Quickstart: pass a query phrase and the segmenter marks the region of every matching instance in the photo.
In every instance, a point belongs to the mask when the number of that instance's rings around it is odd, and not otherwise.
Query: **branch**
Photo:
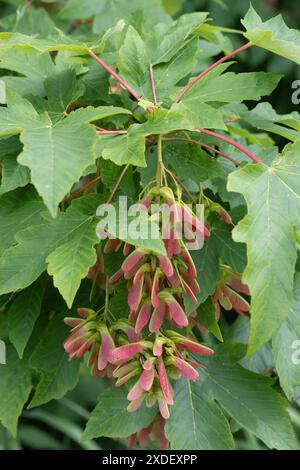
[[[185,94],[203,77],[216,67],[234,56],[239,53],[254,45],[250,42],[248,42],[248,43],[235,50],[222,58],[213,64],[193,79],[191,81],[181,92],[177,97],[175,101],[175,103],[179,103]]]
[[[211,136],[215,137],[228,143],[236,148],[253,160],[256,163],[262,163],[262,161],[258,158],[251,152],[236,142],[220,134],[216,133],[212,131],[200,129],[196,129],[196,131]]]
[[[157,106],[157,98],[155,86],[154,76],[153,67],[151,63],[150,66],[150,78],[152,93],[155,106],[156,104]]]
[[[221,156],[231,162],[236,166],[239,166],[239,163],[235,160],[225,154],[219,150],[209,145],[198,141],[193,139],[176,137],[172,137],[163,139],[165,141],[185,141],[187,142],[196,144],[202,147],[206,148],[211,151]]]
[[[119,75],[109,66],[93,52],[93,51],[89,49],[88,51],[89,55],[97,61],[101,66],[123,86],[138,102],[142,99],[141,98]],[[152,108],[148,107],[147,110],[149,113],[152,112]]]

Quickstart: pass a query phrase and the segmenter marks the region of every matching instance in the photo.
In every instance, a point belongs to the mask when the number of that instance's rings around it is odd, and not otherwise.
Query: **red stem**
[[[124,80],[109,66],[101,59],[91,50],[89,49],[88,51],[89,55],[93,58],[111,75],[132,95],[138,102],[142,99],[141,98]],[[148,107],[147,110],[149,113],[152,112],[152,108]]]
[[[124,176],[126,172],[129,167],[129,164],[127,164],[120,175],[109,197],[105,203],[105,204],[109,204],[113,198]]]
[[[251,152],[236,142],[222,135],[209,130],[197,129],[196,131],[201,133],[204,134],[215,137],[228,143],[236,148],[245,154],[250,158],[256,163],[262,163],[262,161],[258,158]]]
[[[216,67],[234,56],[239,53],[247,49],[253,45],[250,41],[248,43],[233,51],[222,58],[213,64],[193,79],[191,81],[181,92],[177,97],[175,101],[175,103],[176,103],[180,102],[183,97],[192,87],[194,85],[203,77]]]
[[[68,196],[65,197],[64,200],[74,199],[75,198],[79,195],[81,194],[81,192],[91,186],[97,182],[101,179],[101,176],[97,176],[97,177],[90,181],[89,181],[81,186],[77,191],[75,191]]]
[[[27,11],[29,11],[31,6],[30,4],[30,0],[25,0],[25,7]]]
[[[97,130],[98,135],[123,135],[129,133],[125,130],[108,130],[102,129],[104,130]]]
[[[196,144],[202,147],[206,148],[211,151],[218,154],[224,158],[228,160],[234,164],[235,166],[239,166],[239,163],[235,160],[225,154],[219,150],[209,145],[198,141],[193,139],[184,138],[176,137],[172,137],[163,139],[165,141],[185,141],[187,142]]]
[[[157,98],[155,85],[154,76],[153,67],[151,63],[150,66],[150,79],[152,92],[154,103],[156,106],[157,104]]]
[[[101,59],[91,50],[87,50],[91,57],[92,57],[111,75],[132,95],[138,102],[141,98],[139,96],[119,75]]]

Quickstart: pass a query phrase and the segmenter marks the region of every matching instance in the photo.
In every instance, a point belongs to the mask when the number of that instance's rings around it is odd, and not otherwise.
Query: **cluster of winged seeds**
[[[84,308],[78,310],[79,318],[66,318],[65,323],[71,327],[71,333],[63,345],[70,359],[83,357],[90,350],[88,364],[94,376],[113,378],[117,387],[127,384],[128,388],[129,412],[135,412],[144,402],[147,407],[158,406],[159,414],[150,427],[130,438],[129,445],[139,442],[158,439],[163,449],[167,445],[163,430],[165,421],[170,417],[169,409],[174,400],[172,381],[185,377],[193,382],[199,378],[198,367],[205,367],[195,360],[195,355],[212,355],[215,351],[199,342],[192,329],[196,327],[202,332],[206,330],[196,321],[199,303],[197,297],[200,293],[200,287],[197,281],[197,270],[187,246],[186,238],[178,237],[178,220],[185,223],[185,235],[189,242],[197,243],[208,239],[210,233],[208,224],[199,220],[190,208],[181,201],[177,200],[170,188],[153,188],[141,203],[141,210],[148,211],[153,200],[166,204],[171,210],[169,219],[163,224],[163,214],[155,216],[165,247],[165,255],[158,255],[142,246],[133,246],[114,238],[109,238],[106,242],[96,264],[89,272],[89,278],[97,277],[99,287],[105,286],[109,293],[115,291],[120,281],[127,281],[129,314],[127,318],[115,320],[100,312]],[[241,283],[240,276],[225,266],[213,298],[218,320],[221,306],[226,310],[234,309],[243,316],[250,308],[245,299],[236,292],[248,294],[247,287]],[[107,253],[113,253],[123,249],[124,260],[119,270],[107,280],[105,277],[104,258]],[[195,310],[187,316],[185,305],[186,297],[195,305]],[[219,214],[224,220],[225,214]]]

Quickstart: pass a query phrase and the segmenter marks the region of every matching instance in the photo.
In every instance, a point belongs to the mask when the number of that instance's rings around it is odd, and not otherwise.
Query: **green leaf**
[[[84,433],[84,439],[89,439],[99,437],[124,438],[135,433],[148,426],[153,420],[157,412],[157,407],[148,408],[144,405],[137,411],[132,413],[128,413],[127,408],[129,403],[126,397],[128,392],[125,387],[118,388],[114,387],[109,387],[100,395],[98,404],[91,414]]]
[[[182,100],[183,104],[195,100],[204,103],[210,102],[231,103],[229,102],[238,103],[247,100],[258,100],[263,96],[270,95],[282,77],[282,75],[262,72],[244,73],[236,74],[232,72],[230,72],[205,80],[199,80],[186,94]]]
[[[127,135],[113,136],[98,136],[95,149],[96,155],[101,155],[103,159],[111,161],[118,165],[132,164],[133,165],[144,167],[146,166],[145,159],[145,135],[138,130],[138,126],[134,125],[129,128]]]
[[[208,386],[213,396],[227,413],[231,416],[242,426],[254,434],[266,444],[270,449],[289,450],[295,449],[297,446],[293,429],[286,409],[288,404],[283,397],[272,389],[273,382],[270,378],[256,374],[241,367],[236,362],[244,348],[240,349],[235,345],[227,345],[216,346],[214,356],[208,360],[204,361],[209,368],[202,373],[206,376]]]
[[[54,218],[57,213],[57,207],[59,203],[83,173],[86,168],[95,161],[94,147],[97,136],[95,127],[88,124],[92,121],[121,113],[126,114],[130,112],[121,108],[105,107],[80,109],[71,113],[68,117],[54,124],[48,114],[38,115],[30,103],[20,98],[13,97],[17,106],[6,109],[1,109],[4,119],[2,130],[3,135],[21,133],[20,138],[24,146],[23,151],[18,158],[18,162],[31,169],[31,180]],[[29,120],[25,120],[20,112],[26,107]]]
[[[170,441],[172,450],[228,450],[234,448],[234,443],[228,422],[224,415],[218,406],[210,396],[204,383],[200,380],[194,383],[185,379],[180,379],[175,386],[175,402],[171,409],[170,419],[166,423],[165,431],[168,439]]]
[[[46,261],[48,265],[47,269],[49,274],[53,276],[53,280],[54,284],[58,289],[65,300],[69,308],[71,308],[73,301],[78,290],[82,279],[86,277],[89,268],[95,264],[97,257],[94,247],[99,241],[96,231],[97,221],[95,215],[91,214],[91,207],[87,206],[83,203],[82,207],[76,207],[72,214],[73,219],[72,222],[78,226],[77,230],[70,233],[66,242],[62,244],[58,247],[47,257]]]
[[[199,101],[194,96],[193,98],[187,97],[188,98],[183,98],[181,102],[177,103],[172,106],[172,111],[180,113],[187,119],[189,119],[191,127],[195,128],[208,129],[226,129],[226,128],[222,114],[219,110],[210,105]]]
[[[198,311],[197,322],[202,325],[210,331],[219,341],[223,341],[222,334],[217,321],[216,314],[216,308],[214,303],[211,297],[208,297],[206,301],[199,306],[197,310]]]
[[[241,118],[255,128],[276,134],[294,142],[300,139],[300,115],[296,111],[289,114],[281,115],[277,114],[270,104],[271,103],[260,103],[250,111],[248,110],[241,114]]]
[[[247,261],[246,245],[242,243],[236,243],[232,238],[232,229],[233,227],[225,223],[221,220],[215,220],[211,226],[211,234],[215,239],[218,245],[218,249],[220,258],[222,263],[228,265],[233,268],[233,270],[240,273],[244,271]]]
[[[164,159],[176,172],[176,169],[180,168],[180,172],[179,174],[181,179],[191,179],[198,185],[208,179],[225,176],[225,173],[222,165],[197,146],[189,143],[181,142],[169,142],[164,145]]]
[[[193,123],[193,127],[224,129],[226,128],[221,111],[207,103],[228,103],[230,102],[239,103],[245,100],[257,100],[265,95],[269,95],[277,85],[282,76],[261,72],[243,74],[245,73],[236,74],[231,72],[222,74],[232,63],[227,63],[220,65],[205,76],[194,85],[183,97],[179,103],[175,103],[171,109],[182,114]]]
[[[80,200],[74,201],[71,206],[65,213],[61,213],[56,219],[43,219],[31,226],[27,226],[27,228],[18,232],[15,237],[17,243],[6,251],[0,259],[0,292],[10,292],[28,287],[33,282],[34,282],[47,267],[46,258],[58,247],[77,237],[77,232],[81,233],[81,227],[87,223],[91,216],[95,216],[96,209],[100,201],[92,196]]]
[[[65,315],[64,313],[55,316],[49,323],[30,359],[30,365],[41,373],[41,378],[36,387],[34,395],[29,405],[29,408],[37,407],[54,399],[61,399],[67,392],[75,387],[79,378],[80,361],[69,361],[63,347],[63,343],[67,336],[68,332],[68,327],[64,326],[63,319]]]
[[[19,165],[17,161],[17,157],[11,155],[1,158],[2,172],[2,176],[0,190],[0,195],[13,190],[19,187],[23,187],[27,185],[30,181],[30,173],[28,168]]]
[[[128,27],[124,42],[119,52],[120,59],[118,63],[118,68],[123,79],[136,90],[139,91],[141,87],[149,77],[150,65],[150,57],[145,44],[138,32],[131,26]],[[149,99],[152,96],[148,96]]]
[[[44,96],[45,92],[44,82],[46,78],[52,75],[55,69],[53,62],[49,54],[41,54],[32,49],[15,49],[13,54],[10,49],[6,51],[1,51],[0,64],[2,68],[16,73],[8,75],[7,73],[1,77],[9,89],[13,90],[22,95],[27,95],[31,94],[35,96]]]
[[[247,32],[243,35],[254,44],[267,50],[300,64],[300,32],[296,30],[288,28],[281,15],[264,22],[261,19],[252,6],[251,6],[247,14],[242,22]]]
[[[273,335],[278,329],[290,311],[293,294],[293,281],[297,251],[296,239],[294,229],[295,220],[299,217],[299,177],[300,173],[298,161],[300,145],[296,143],[287,147],[286,151],[274,161],[271,167],[261,164],[249,165],[229,176],[228,190],[243,194],[246,200],[248,208],[248,214],[233,231],[234,241],[246,242],[248,262],[243,278],[244,282],[249,285],[252,297],[251,304],[251,330],[248,355],[252,354],[261,348]]]
[[[272,342],[272,348],[275,360],[276,369],[280,380],[280,384],[289,400],[293,399],[295,395],[295,387],[299,386],[300,382],[300,368],[296,357],[293,361],[293,354],[296,354],[294,345],[299,346],[300,330],[300,273],[296,273],[295,279],[294,300],[289,314],[278,331],[274,336]]]
[[[181,80],[190,74],[194,69],[197,63],[198,43],[198,38],[193,38],[183,47],[167,62],[160,63],[154,66],[153,67],[154,80],[158,103],[171,97],[175,92],[174,86]],[[145,93],[146,96],[152,96],[149,83],[148,88],[144,85],[143,90],[147,90]]]
[[[57,120],[62,119],[70,104],[74,102],[82,96],[85,88],[82,82],[79,82],[76,77],[76,71],[73,69],[67,69],[54,73],[45,80],[44,84],[47,97],[46,108],[53,123]]]
[[[96,145],[96,151],[97,155],[101,155],[103,159],[108,159],[119,165],[130,164],[142,167],[146,167],[145,154],[145,137],[150,135],[163,133],[179,129],[191,129],[191,124],[180,114],[164,109],[156,109],[146,117],[149,119],[144,123],[140,125],[136,124],[130,126],[127,134],[119,136],[99,136]]]
[[[32,386],[32,373],[28,366],[28,358],[24,358],[21,362],[18,357],[17,354],[11,346],[8,346],[6,353],[6,365],[0,365],[0,394],[1,398],[0,403],[0,420],[3,426],[7,428],[16,437],[17,429],[18,419],[29,396]]]
[[[0,196],[0,236],[1,242],[0,251],[0,255],[9,247],[15,244],[15,234],[20,231],[32,225],[39,224],[43,220],[40,212],[46,209],[43,203],[32,186],[25,188],[21,188]]]
[[[194,261],[197,271],[197,279],[200,286],[201,291],[198,300],[203,303],[207,298],[215,292],[217,283],[219,279],[220,270],[219,269],[219,257],[218,246],[214,237],[210,237],[207,242],[205,242],[203,247],[199,250],[191,252],[192,257]]]
[[[45,278],[42,277],[18,295],[10,306],[7,314],[8,318],[9,328],[8,332],[10,341],[15,347],[20,358],[22,358],[26,346],[33,331],[35,323],[41,312],[41,308],[45,287]]]

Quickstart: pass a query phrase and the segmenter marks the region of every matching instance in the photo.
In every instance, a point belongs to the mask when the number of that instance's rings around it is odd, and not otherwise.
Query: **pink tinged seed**
[[[144,344],[140,343],[130,343],[123,346],[121,346],[117,348],[112,352],[112,356],[114,360],[114,361],[125,360],[130,359],[140,352],[144,350],[146,347]]]
[[[164,398],[158,398],[158,404],[160,413],[163,418],[167,420],[168,418],[169,420],[170,415],[169,411],[168,406]]]
[[[133,279],[133,283],[135,284],[139,282],[141,282],[141,281],[145,274],[145,267],[143,264],[136,272]]]
[[[224,222],[228,224],[232,224],[232,219],[228,212],[225,209],[221,208],[217,211],[217,212],[220,217]]]
[[[151,314],[151,304],[149,303],[143,303],[138,314],[135,326],[135,329],[136,333],[141,333],[144,327],[148,324]]]
[[[137,311],[140,304],[142,298],[144,281],[144,276],[140,281],[135,284],[133,284],[128,294],[128,304],[131,310],[136,311]]]
[[[247,312],[250,310],[250,306],[248,302],[242,297],[231,289],[224,286],[223,288],[222,286],[222,290],[225,296],[228,298],[234,309],[239,310],[243,312]]]
[[[126,258],[128,256],[130,252],[133,247],[133,246],[127,243],[125,243],[123,249],[123,254]]]
[[[140,384],[140,381],[138,380],[128,393],[127,398],[130,402],[131,401],[139,399],[142,396],[143,392],[143,390]]]
[[[151,370],[153,367],[153,361],[150,359],[146,360],[143,364],[143,369],[146,370]]]
[[[139,312],[131,310],[129,314],[129,315],[128,319],[131,324],[135,324],[137,319],[138,313]]]
[[[75,328],[81,324],[83,320],[76,318],[67,317],[65,318],[64,319],[64,323],[69,326],[73,328]]]
[[[110,277],[108,282],[110,283],[108,284],[113,284],[117,282],[118,280],[122,278],[124,273],[123,272],[121,269],[119,270],[118,270],[115,274]]]
[[[150,431],[148,428],[144,428],[138,433],[138,437],[139,443],[142,448],[147,448],[149,444],[149,440],[150,436],[149,437]]]
[[[190,380],[194,381],[198,380],[199,376],[197,370],[192,367],[189,363],[178,357],[174,357],[174,364],[183,376],[187,377]]]
[[[133,377],[137,374],[138,370],[139,369],[135,369],[133,370],[127,374],[123,376],[118,379],[115,385],[117,387],[124,385],[126,383]]]
[[[220,305],[218,301],[215,302],[216,312],[216,319],[218,322],[220,318],[221,308],[220,310]]]
[[[114,370],[113,375],[114,378],[119,378],[124,376],[133,371],[135,368],[131,363],[120,366],[119,366]]]
[[[231,279],[229,283],[231,287],[237,291],[246,295],[249,296],[251,295],[249,290],[248,286],[244,284],[237,279],[233,278],[234,279]]]
[[[201,294],[200,293],[200,288],[198,283],[196,279],[190,277],[187,271],[182,273],[181,272],[181,277],[190,288],[195,295]]]
[[[82,318],[86,318],[90,315],[96,313],[93,310],[85,308],[79,308],[78,307],[77,312]]]
[[[158,332],[161,327],[163,323],[166,312],[166,303],[164,302],[160,302],[159,307],[155,308],[150,321],[149,326],[149,330],[151,333]]]
[[[149,391],[152,387],[154,379],[154,367],[150,368],[152,369],[147,370],[143,370],[143,371],[140,377],[139,382],[141,388],[146,391]]]
[[[161,269],[167,277],[171,277],[172,276],[174,271],[173,266],[169,258],[167,257],[162,256],[158,256],[158,258]]]
[[[104,246],[104,250],[103,248],[104,253],[117,252],[123,242],[121,240],[117,239],[111,239],[113,238],[109,239],[108,239]]]
[[[99,348],[98,344],[97,346],[94,345],[89,357],[87,365],[89,366],[87,367],[93,368],[97,362],[98,353],[99,349]]]
[[[134,343],[139,341],[140,339],[140,334],[136,333],[136,332],[133,326],[131,326],[127,325],[123,327],[123,330],[126,334],[130,343]]]
[[[127,259],[123,262],[122,267],[123,272],[127,272],[130,271],[137,266],[140,261],[144,258],[144,253],[141,252],[137,250],[135,250],[126,258]]]
[[[185,262],[187,263],[188,267],[188,275],[192,278],[196,278],[197,276],[197,271],[193,260],[188,250],[184,247],[182,251],[182,255]]]
[[[163,348],[164,340],[163,340],[159,338],[157,340],[156,338],[153,348],[153,354],[158,357],[162,355],[163,353]]]
[[[188,319],[184,311],[177,301],[173,298],[174,299],[166,302],[169,308],[170,313],[173,320],[176,324],[178,326],[184,327],[188,325]]]
[[[156,269],[153,281],[151,293],[151,301],[154,308],[156,308],[159,306],[160,302],[160,300],[158,296],[159,286],[160,275],[160,271],[157,269]]]
[[[193,341],[186,339],[187,340],[179,341],[176,345],[179,349],[183,349],[190,352],[205,355],[210,356],[214,354],[214,351],[210,348],[202,345]]]
[[[170,284],[175,287],[178,288],[180,285],[180,281],[177,273],[174,269],[173,275],[169,277],[169,276],[167,277]]]
[[[167,404],[172,405],[173,405],[173,390],[169,382],[169,381],[165,367],[164,363],[162,358],[160,357],[158,361],[158,376],[160,385]]]
[[[127,410],[129,412],[134,412],[138,410],[142,404],[144,400],[144,395],[141,395],[138,399],[131,401],[132,402],[128,405]]]
[[[195,304],[198,305],[199,302],[198,301],[192,290],[188,284],[186,283],[184,279],[182,279],[182,284],[184,289],[186,293]]]
[[[64,342],[64,347],[67,353],[72,352],[73,352],[79,348],[84,344],[86,331],[82,329],[80,329],[75,333],[68,337]]]
[[[113,363],[113,358],[112,353],[115,348],[115,345],[113,340],[111,336],[108,331],[105,331],[101,330],[101,344],[99,352],[98,361],[98,370],[102,370],[106,367],[107,363]]]
[[[75,355],[76,358],[82,358],[86,352],[90,350],[94,343],[94,339],[88,339],[90,340],[86,340],[85,344],[80,347],[82,348],[79,349]]]

